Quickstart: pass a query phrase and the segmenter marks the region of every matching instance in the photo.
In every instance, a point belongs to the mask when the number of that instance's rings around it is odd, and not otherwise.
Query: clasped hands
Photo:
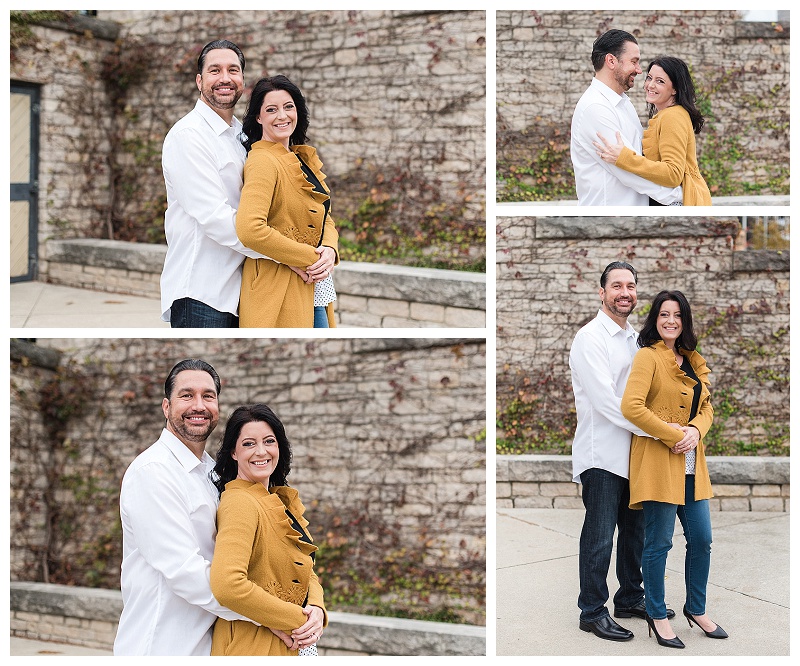
[[[295,650],[312,645],[318,641],[322,634],[322,630],[324,619],[324,613],[318,606],[309,606],[301,609],[303,613],[307,616],[307,621],[300,627],[292,631],[291,634],[280,630],[270,628],[270,631],[282,640],[290,650]]]
[[[683,426],[676,423],[668,423],[668,425],[683,432],[685,436],[670,449],[674,454],[683,454],[694,449],[698,446],[700,439],[700,434],[698,429],[693,426]]]
[[[315,250],[320,256],[318,260],[313,264],[305,269],[289,266],[289,268],[300,276],[306,284],[318,282],[326,278],[330,275],[335,263],[336,253],[332,248],[325,246],[315,248]]]

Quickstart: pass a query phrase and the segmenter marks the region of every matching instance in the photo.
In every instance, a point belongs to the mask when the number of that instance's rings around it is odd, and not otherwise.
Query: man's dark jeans
[[[644,597],[641,568],[642,554],[644,542],[644,520],[642,510],[632,510],[628,507],[630,495],[628,480],[602,469],[592,468],[581,473],[582,497],[586,511],[580,539],[579,565],[580,587],[578,605],[581,610],[580,620],[586,622],[593,622],[609,614],[605,605],[609,597],[607,579],[612,553],[615,527],[618,528],[616,573],[620,586],[614,597],[614,607],[627,608],[637,605]]]
[[[231,313],[221,312],[199,301],[189,298],[182,298],[173,302],[171,307],[170,324],[172,328],[239,328],[239,318]]]

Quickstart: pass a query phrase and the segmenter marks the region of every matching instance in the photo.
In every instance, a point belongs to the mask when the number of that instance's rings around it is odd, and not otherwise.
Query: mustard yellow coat
[[[625,146],[615,164],[622,169],[640,176],[659,185],[672,188],[681,185],[683,189],[683,206],[711,206],[711,197],[709,189],[699,170],[697,159],[695,135],[689,113],[681,105],[675,105],[658,112],[650,121],[643,135],[642,144],[643,157]]]
[[[678,367],[673,353],[661,340],[652,346],[640,349],[634,357],[631,371],[623,396],[621,406],[623,417],[656,439],[633,435],[630,456],[630,508],[640,509],[642,501],[649,500],[681,505],[685,504],[685,456],[672,453],[670,448],[683,438],[683,433],[666,424],[692,425],[698,429],[701,439],[696,449],[695,482],[695,500],[707,499],[713,496],[705,457],[703,440],[712,424],[713,416],[708,379],[710,372],[703,357],[695,351],[679,350],[689,360],[702,386],[696,418],[689,421],[695,382]]]
[[[287,487],[274,487],[268,490],[262,484],[236,479],[226,484],[217,513],[218,531],[210,576],[211,590],[217,600],[229,609],[258,622],[261,626],[243,620],[229,621],[218,618],[214,626],[211,655],[250,655],[297,656],[269,628],[279,629],[288,633],[306,623],[307,617],[301,610],[304,599],[308,598],[307,604],[320,607],[327,618],[323,598],[323,591],[313,568],[312,554],[318,547],[300,540],[284,510],[288,508],[304,529],[309,524],[303,516],[304,508],[295,489]]]
[[[275,260],[246,258],[243,267],[239,312],[241,327],[313,327],[314,285],[305,283],[289,266],[305,269],[320,259],[314,248],[320,245],[330,247],[336,251],[338,264],[338,233],[330,213],[325,221],[325,201],[330,199],[329,195],[315,191],[304,175],[295,153],[310,167],[328,192],[321,163],[314,148],[309,146],[292,146],[290,151],[280,144],[262,140],[253,144],[245,163],[243,177],[244,183],[236,216],[236,233],[244,245]],[[335,326],[332,303],[328,308],[329,326]]]

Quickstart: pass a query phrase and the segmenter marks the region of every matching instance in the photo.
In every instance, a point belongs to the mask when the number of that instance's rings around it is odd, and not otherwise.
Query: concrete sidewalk
[[[789,536],[790,522],[789,513],[751,512],[712,512],[713,545],[707,604],[707,613],[725,629],[731,638],[724,640],[708,639],[696,625],[691,630],[681,611],[686,596],[683,578],[685,542],[679,521],[667,563],[666,593],[668,605],[677,612],[671,626],[687,647],[683,650],[663,648],[648,633],[645,621],[634,617],[617,621],[636,635],[633,640],[621,643],[604,640],[578,629],[578,546],[584,513],[582,509],[498,509],[497,514],[497,655],[721,656],[726,655],[788,656],[790,644]],[[618,587],[614,573],[614,553],[608,583],[611,598]],[[613,601],[606,605],[613,615]]]
[[[145,298],[76,288],[31,281],[10,284],[10,328],[169,328],[169,323],[161,321],[161,308],[159,299]]]

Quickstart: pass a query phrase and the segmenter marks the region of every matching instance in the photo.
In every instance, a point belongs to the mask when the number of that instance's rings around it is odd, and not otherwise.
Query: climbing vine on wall
[[[710,363],[712,388],[712,403],[715,409],[714,424],[705,441],[709,455],[789,455],[789,322],[785,309],[789,298],[777,282],[786,282],[786,276],[763,270],[736,277],[736,295],[727,306],[720,306],[716,295],[704,304],[702,290],[691,297],[699,350]],[[530,359],[529,363],[505,363],[497,369],[497,415],[497,453],[530,453],[569,454],[576,423],[576,417],[567,357],[571,341],[578,328],[560,330],[553,323],[546,358]],[[668,273],[687,256],[683,250],[697,250],[696,241],[684,241],[685,247],[667,243],[658,248],[659,258],[649,258],[659,272]],[[572,285],[596,279],[580,271],[585,264],[585,252],[579,247],[570,249],[568,256],[575,259],[570,271]],[[617,255],[635,261],[636,250],[630,246],[619,250]],[[639,318],[645,315],[649,305],[640,299]],[[505,331],[500,327],[498,348],[502,348]],[[514,279],[522,279],[522,273],[518,272]],[[763,322],[775,322],[771,327]]]
[[[329,488],[327,496],[304,496],[313,535],[320,548],[318,569],[332,610],[479,624],[485,622],[485,554],[479,532],[481,522],[468,512],[478,506],[480,482],[462,478],[485,470],[485,433],[476,432],[485,422],[485,411],[432,419],[397,436],[398,424],[411,420],[433,391],[447,394],[452,375],[444,368],[430,389],[432,370],[420,363],[433,348],[442,368],[465,365],[481,347],[478,343],[445,341],[360,341],[348,352],[330,341],[190,340],[155,341],[130,339],[88,341],[63,354],[61,363],[45,370],[31,361],[38,344],[12,356],[11,483],[12,578],[115,589],[119,584],[122,539],[119,517],[119,489],[123,473],[134,456],[153,442],[164,422],[160,410],[164,373],[180,358],[202,355],[223,374],[221,423],[208,446],[213,455],[232,405],[268,400],[287,425],[292,442],[304,441],[305,453],[293,470],[291,485]],[[436,505],[439,496],[417,497],[429,477],[438,477],[422,460],[428,455],[441,460],[439,477],[453,481],[442,484],[450,498],[435,511],[419,507]],[[343,494],[346,478],[331,479],[331,464],[358,467],[356,474],[369,474],[369,481]],[[341,441],[340,461],[332,461],[313,442],[339,437],[343,431],[357,434]],[[314,401],[293,393],[299,385],[313,393],[316,386],[333,388],[330,399]],[[306,402],[324,402],[329,427],[320,429],[316,410]],[[444,462],[443,442],[460,440],[458,454]],[[460,524],[461,543],[453,544],[452,524]],[[240,369],[234,376],[222,370],[223,363]],[[364,465],[348,465],[349,460],[363,460],[370,457]],[[416,522],[420,511],[430,519]],[[453,394],[463,395],[456,381]],[[351,419],[360,423],[348,431]]]

